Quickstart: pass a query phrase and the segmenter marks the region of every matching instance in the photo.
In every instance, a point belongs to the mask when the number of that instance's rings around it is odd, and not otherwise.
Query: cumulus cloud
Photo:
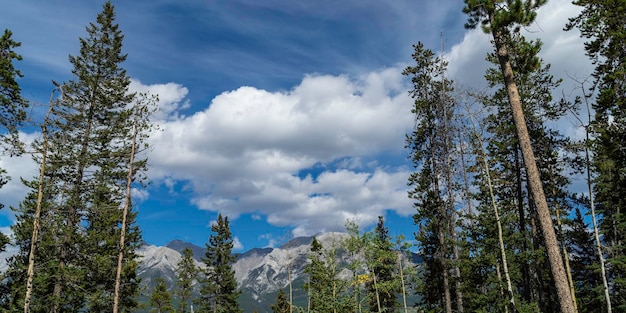
[[[171,184],[171,180],[188,181],[195,195],[191,202],[201,209],[223,212],[233,219],[242,214],[259,214],[266,217],[270,225],[294,227],[294,235],[309,235],[320,231],[341,228],[346,219],[356,219],[364,224],[371,223],[386,208],[399,210],[404,215],[411,204],[406,199],[406,171],[375,168],[364,169],[361,158],[385,152],[398,153],[402,150],[404,135],[413,123],[410,113],[411,101],[406,95],[407,87],[398,68],[389,68],[364,75],[355,79],[346,76],[314,75],[306,76],[299,85],[288,91],[272,92],[251,87],[244,87],[217,95],[207,108],[190,116],[174,120],[163,121],[160,132],[152,134],[151,177]],[[299,172],[320,164],[323,172],[317,176],[298,176]]]
[[[236,235],[233,239],[233,250],[236,251],[242,251],[244,248],[243,244],[242,244],[237,236]]]
[[[152,117],[157,120],[167,120],[179,118],[179,113],[180,111],[189,107],[189,102],[184,99],[188,93],[188,89],[178,84],[173,83],[145,85],[136,79],[131,79],[129,90],[134,92],[157,96],[157,110]]]

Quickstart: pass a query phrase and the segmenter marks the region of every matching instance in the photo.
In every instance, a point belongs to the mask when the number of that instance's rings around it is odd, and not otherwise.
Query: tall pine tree
[[[207,251],[203,260],[206,265],[205,276],[199,297],[196,302],[199,306],[199,309],[204,312],[231,313],[243,312],[239,307],[238,301],[241,291],[237,289],[237,284],[232,266],[236,257],[232,254],[233,244],[233,238],[229,226],[228,216],[223,218],[220,212],[217,220],[211,227],[212,232],[206,245]]]
[[[444,75],[447,64],[435,56],[431,50],[425,48],[421,42],[414,46],[413,60],[417,63],[404,69],[403,74],[411,77],[413,88],[409,93],[415,101],[411,112],[415,115],[415,127],[411,134],[407,134],[406,143],[415,172],[409,176],[409,197],[414,200],[414,206],[417,212],[413,215],[414,223],[419,227],[414,237],[420,244],[420,254],[424,261],[420,279],[423,283],[417,287],[423,309],[439,309],[449,313],[453,312],[453,285],[450,273],[450,260],[456,243],[452,242],[455,213],[449,174],[451,144],[446,133],[451,122],[454,103],[450,97],[451,83]]]
[[[574,313],[576,309],[569,286],[565,268],[554,229],[548,204],[532,147],[523,109],[515,76],[511,63],[510,39],[512,34],[518,32],[521,27],[531,24],[535,19],[537,9],[544,4],[547,0],[465,0],[465,6],[463,10],[469,16],[466,27],[471,28],[481,26],[484,32],[491,34],[502,74],[504,84],[511,107],[512,114],[528,178],[529,187],[537,214],[547,253],[559,303],[560,310],[565,313]]]
[[[594,190],[598,213],[601,217],[599,224],[607,254],[607,267],[610,290],[610,302],[614,304],[614,309],[626,312],[626,227],[626,162],[626,79],[626,27],[624,19],[626,15],[626,2],[619,0],[575,0],[574,4],[582,7],[581,13],[570,20],[565,29],[579,28],[583,38],[588,40],[585,44],[586,52],[596,66],[594,73],[595,82],[594,86],[598,96],[593,106],[595,116],[591,125],[593,161],[593,167],[596,174]],[[611,308],[607,300],[607,310]]]
[[[371,279],[367,282],[366,286],[368,293],[369,310],[373,312],[382,312],[395,312],[399,305],[397,301],[397,296],[400,291],[400,287],[397,270],[397,260],[396,253],[393,249],[393,244],[390,237],[388,228],[385,226],[383,217],[379,215],[377,225],[373,232],[370,244],[366,251],[367,259],[369,264]]]
[[[179,301],[178,313],[186,313],[192,299],[191,299],[194,283],[197,279],[198,270],[195,266],[192,249],[186,248],[183,251],[182,258],[177,265],[176,274],[177,272],[177,288],[176,295]]]
[[[130,169],[132,180],[145,166],[145,159],[136,159],[130,167],[134,125],[144,130],[148,122],[145,108],[151,103],[128,91],[130,79],[121,65],[127,57],[122,52],[123,36],[116,23],[113,4],[106,2],[96,21],[87,27],[87,37],[80,39],[81,48],[78,56],[71,56],[73,79],[56,87],[62,91],[53,112],[44,181],[44,190],[41,219],[41,235],[36,258],[32,307],[34,312],[75,312],[86,308],[91,311],[110,311],[113,307],[116,267],[120,249],[124,252],[120,309],[126,313],[137,306],[135,299],[138,289],[137,267],[135,251],[141,242],[140,232],[135,224],[135,212],[129,213],[126,223],[127,239],[123,247],[119,247],[123,207],[126,203],[126,188]],[[32,227],[38,181],[25,182],[32,191],[17,210],[18,222],[14,227],[20,252],[10,263],[11,306],[22,302],[19,290],[24,276],[18,273],[26,264]],[[40,149],[40,143],[36,143],[35,149]]]

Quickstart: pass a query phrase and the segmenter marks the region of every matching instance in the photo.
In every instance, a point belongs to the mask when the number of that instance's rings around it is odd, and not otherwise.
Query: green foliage
[[[71,56],[73,79],[62,84],[54,83],[61,94],[55,100],[49,128],[49,144],[45,171],[40,236],[36,251],[34,287],[31,312],[47,312],[110,311],[112,307],[118,254],[123,251],[120,312],[130,312],[137,306],[136,298],[139,290],[139,279],[136,272],[138,266],[135,251],[143,241],[136,222],[136,212],[132,211],[132,203],[128,203],[130,210],[126,222],[126,239],[124,247],[119,247],[122,217],[122,208],[125,204],[125,191],[135,126],[143,135],[150,126],[148,118],[154,99],[143,97],[129,92],[130,79],[121,65],[127,56],[122,53],[123,36],[116,23],[113,5],[107,1],[97,19],[97,23],[91,23],[87,28],[87,38],[81,38],[79,55]],[[28,180],[25,185],[32,190],[16,210],[17,222],[13,227],[17,244],[21,251],[10,261],[6,283],[10,296],[5,302],[7,308],[16,309],[22,305],[24,276],[30,245],[38,182]],[[137,179],[136,188],[141,187],[139,173],[145,169],[146,159],[138,159],[133,165],[132,178]],[[41,151],[42,142],[34,143],[35,151]],[[34,160],[39,163],[41,158],[35,154]],[[135,154],[141,151],[141,143]]]
[[[547,0],[465,0],[465,6],[462,11],[468,15],[468,20],[464,27],[469,28],[474,28],[480,25],[484,32],[500,31],[514,27],[514,31],[517,32],[520,26],[528,26],[536,19],[536,10],[547,2]]]
[[[378,312],[378,303],[380,303],[381,312],[394,312],[399,306],[397,300],[397,296],[400,292],[399,275],[397,271],[397,257],[393,247],[388,229],[384,224],[383,216],[379,216],[377,225],[372,234],[371,239],[366,251],[366,257],[372,278],[366,283],[366,287],[368,296],[368,303],[370,311],[374,312]]]
[[[414,224],[418,226],[415,238],[420,248],[419,253],[423,260],[420,276],[422,284],[418,285],[417,290],[422,302],[419,307],[426,310],[451,306],[451,285],[448,277],[451,254],[454,244],[453,239],[454,201],[450,196],[453,192],[453,183],[451,179],[452,168],[450,151],[452,151],[451,130],[454,101],[450,96],[452,82],[444,78],[447,64],[432,52],[424,47],[422,43],[418,43],[412,56],[416,64],[405,69],[402,74],[412,77],[413,89],[409,92],[415,102],[411,112],[415,115],[415,125],[413,131],[406,138],[406,147],[409,151],[409,157],[415,170],[409,177],[408,184],[410,188],[408,195],[413,201],[416,212],[413,216]]]
[[[271,305],[270,306],[271,309],[273,313],[287,313],[291,312],[290,304],[284,291],[281,289],[278,294],[276,299],[276,303]]]
[[[22,144],[19,140],[17,129],[26,119],[26,114],[25,110],[29,104],[21,97],[21,89],[17,81],[23,75],[14,66],[13,61],[19,61],[23,58],[13,50],[20,46],[20,43],[13,40],[11,31],[6,29],[0,39],[0,150],[3,155],[6,154],[15,155],[21,153]],[[0,188],[6,184],[10,178],[6,175],[6,171],[0,167]],[[5,235],[0,233],[0,252],[4,251],[5,247],[9,242],[9,238]],[[0,210],[5,206],[0,203]]]
[[[23,77],[21,72],[15,68],[13,62],[22,60],[22,58],[14,49],[20,47],[21,43],[13,40],[11,31],[6,29],[0,39],[0,135],[0,145],[3,154],[7,153],[14,155],[21,153],[21,144],[17,135],[17,129],[26,119],[26,109],[28,105],[27,101],[21,97],[21,89],[16,79]]]
[[[171,296],[167,289],[165,281],[163,278],[160,277],[156,279],[156,285],[151,295],[150,299],[151,313],[174,313]]]
[[[236,257],[232,254],[233,244],[233,240],[229,225],[228,217],[223,218],[220,212],[216,222],[211,226],[212,232],[209,241],[206,245],[207,251],[203,260],[206,265],[206,269],[205,273],[206,277],[200,291],[200,296],[196,301],[201,311],[207,312],[230,313],[242,312],[239,308],[238,301],[241,291],[237,290],[237,284],[232,267]]]
[[[330,247],[326,248],[314,237],[311,246],[311,253],[309,256],[310,263],[305,267],[305,271],[308,275],[308,280],[304,287],[309,294],[309,304],[311,312],[347,312],[354,309],[354,299],[348,291],[349,283],[338,276],[342,269],[342,265],[338,258],[338,243],[333,242]]]
[[[179,300],[179,307],[177,312],[182,313],[188,312],[186,311],[192,301],[192,294],[194,283],[197,279],[198,270],[195,266],[192,249],[186,248],[183,251],[181,261],[177,265],[176,274],[177,272],[177,290],[176,295]]]
[[[626,28],[623,17],[626,16],[626,4],[619,0],[575,0],[574,4],[583,8],[578,16],[570,19],[566,29],[578,28],[583,38],[588,40],[585,44],[586,53],[596,66],[594,73],[595,83],[593,91],[598,95],[592,106],[595,112],[591,127],[591,135],[594,139],[592,145],[594,171],[596,175],[594,191],[598,215],[602,217],[598,222],[604,243],[607,247],[607,266],[611,289],[611,301],[615,310],[626,311],[626,248],[624,244],[626,237],[626,185],[626,145],[626,62]]]

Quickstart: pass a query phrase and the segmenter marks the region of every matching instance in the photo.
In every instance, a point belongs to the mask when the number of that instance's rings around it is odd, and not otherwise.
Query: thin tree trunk
[[[117,266],[114,294],[113,313],[117,313],[119,308],[120,292],[121,276],[124,254],[126,228],[127,216],[131,207],[131,194],[134,170],[133,167],[135,155],[135,151],[138,133],[137,120],[134,121],[132,134],[133,136],[129,161],[129,168],[127,178],[126,193],[125,202],[123,210],[122,219]]]
[[[42,128],[43,147],[42,148],[42,159],[40,169],[40,175],[38,185],[38,191],[35,215],[33,218],[33,227],[28,263],[26,288],[26,292],[24,300],[24,313],[30,313],[30,303],[33,286],[35,256],[37,244],[42,202],[43,194],[43,188],[47,155],[48,143],[48,135],[47,124],[53,108],[53,103],[52,98],[54,95],[54,90],[50,99],[50,106],[43,123]]]
[[[95,111],[95,100],[92,92],[92,98],[89,104],[85,125],[86,125],[85,131],[82,138],[81,146],[81,150],[77,160],[78,164],[75,183],[72,194],[70,196],[70,205],[67,220],[67,226],[71,233],[80,221],[78,206],[80,201],[81,188],[83,184],[84,174],[87,163],[86,158],[88,154],[88,148]],[[70,233],[66,233],[60,248],[59,259],[60,259],[58,269],[59,274],[56,279],[53,290],[53,306],[50,313],[58,313],[60,309],[60,303],[63,290],[63,284],[67,282],[64,273],[67,263],[67,259],[69,255],[68,247],[72,245],[72,241]],[[64,97],[64,95],[61,85],[61,91]]]
[[[406,296],[406,291],[404,279],[403,270],[402,259],[402,255],[400,251],[398,251],[398,255],[399,273],[400,275],[402,292],[403,304],[404,313],[408,313],[407,303]]]
[[[460,285],[461,276],[459,266],[458,237],[456,231],[456,213],[454,209],[453,180],[452,182],[452,160],[450,148],[452,144],[451,141],[451,131],[449,125],[450,118],[448,115],[448,110],[446,98],[447,91],[445,77],[445,71],[442,70],[441,77],[440,105],[443,118],[444,136],[444,146],[443,148],[446,160],[444,169],[446,177],[446,185],[448,196],[447,204],[450,218],[449,221],[450,225],[449,226],[453,241],[453,258],[455,274],[455,294],[457,303],[457,310],[459,313],[463,313],[463,296]],[[440,36],[441,52],[443,55],[443,43],[442,34]],[[440,57],[442,69],[443,67],[443,57]]]
[[[515,151],[514,155],[516,171],[515,170],[516,180],[516,192],[519,223],[519,233],[522,234],[522,253],[525,254],[528,252],[528,248],[526,236],[527,231],[526,228],[526,217],[524,207],[524,200],[522,188],[522,179],[521,166],[519,158],[519,146]],[[523,297],[526,301],[530,302],[534,300],[530,279],[531,275],[529,269],[528,263],[524,260],[521,268],[523,288]]]
[[[382,312],[381,307],[379,294],[377,282],[376,276],[375,272],[372,272],[373,276],[373,280],[375,289],[375,293],[377,304],[378,313],[380,313]]]
[[[451,294],[448,274],[448,270],[445,258],[446,253],[444,228],[447,223],[444,221],[438,221],[438,239],[439,247],[437,248],[436,255],[442,269],[442,277],[444,293],[444,305],[446,313],[452,313]],[[431,162],[433,169],[433,191],[441,201],[439,191],[438,170],[436,164],[437,164],[435,156],[434,139],[434,134],[430,133],[430,142]],[[441,217],[446,216],[446,210],[445,205],[441,205],[440,209]]]
[[[569,255],[566,248],[565,240],[560,213],[560,207],[557,198],[556,186],[555,188],[554,183],[552,168],[553,167],[549,166],[549,171],[550,179],[552,182],[552,195],[554,199],[555,203],[555,212],[561,247],[564,259],[564,263],[568,281],[571,294],[575,311],[578,312],[575,293],[575,288],[570,267],[569,260]]]
[[[495,262],[496,272],[497,277],[499,284],[500,293],[502,297],[505,297],[504,290],[502,286],[502,277],[500,269],[500,266],[498,262]],[[508,313],[508,309],[509,305],[505,305],[504,307],[505,313]]]
[[[602,244],[599,237],[599,233],[595,211],[595,207],[593,191],[593,184],[591,178],[589,147],[588,145],[590,141],[589,134],[589,123],[591,120],[591,112],[587,95],[584,96],[585,103],[587,107],[588,121],[587,125],[584,124],[577,114],[573,114],[584,128],[586,137],[585,140],[585,157],[586,177],[589,196],[591,214],[594,233],[595,244],[601,268],[601,274],[603,285],[604,295],[607,307],[607,312],[612,313],[612,307],[606,272],[604,256],[602,250]],[[579,82],[584,94],[585,87],[583,82]]]
[[[509,305],[511,308],[512,312],[516,312],[514,293],[513,294],[512,284],[509,273],[507,257],[504,244],[502,228],[498,209],[492,185],[489,166],[483,143],[481,139],[476,125],[468,107],[468,113],[473,127],[473,131],[478,143],[480,156],[483,162],[483,168],[487,181],[488,188],[492,207],[496,221],[499,245],[501,258],[506,281],[509,300]]]
[[[535,160],[526,124],[523,110],[508,53],[507,46],[506,37],[500,29],[493,28],[492,33],[497,54],[509,99],[520,145],[527,173],[530,186],[537,211],[554,280],[560,307],[562,313],[574,313],[575,311],[572,298],[570,293],[565,271],[550,213],[547,203],[538,169]],[[490,18],[492,26],[494,17],[492,12]]]

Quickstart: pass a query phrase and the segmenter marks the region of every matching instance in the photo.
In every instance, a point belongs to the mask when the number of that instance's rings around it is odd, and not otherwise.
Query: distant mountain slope
[[[313,237],[296,237],[278,248],[255,248],[238,255],[233,267],[238,285],[242,292],[240,299],[241,306],[244,312],[253,312],[255,308],[259,312],[270,312],[269,305],[274,303],[277,294],[280,289],[287,290],[290,276],[294,290],[294,305],[306,306],[307,296],[302,287],[306,281],[304,270],[307,263]],[[140,257],[140,265],[137,273],[141,279],[141,289],[140,302],[148,304],[150,295],[155,285],[156,278],[161,277],[165,280],[169,290],[173,297],[176,290],[176,268],[182,257],[181,252],[186,248],[190,248],[193,252],[196,266],[203,269],[205,264],[201,260],[204,256],[205,248],[196,246],[190,243],[179,240],[173,240],[165,246],[144,245],[137,252]],[[338,246],[348,235],[344,233],[331,232],[316,235],[317,240],[325,247]],[[14,251],[0,253],[0,270],[5,270],[5,259],[13,255]],[[195,293],[199,292],[199,285],[196,281]],[[340,257],[343,262],[350,261],[344,256]],[[351,274],[347,272],[339,274],[346,277]],[[137,312],[149,312],[148,307]],[[419,261],[414,254],[413,259],[414,263]]]

